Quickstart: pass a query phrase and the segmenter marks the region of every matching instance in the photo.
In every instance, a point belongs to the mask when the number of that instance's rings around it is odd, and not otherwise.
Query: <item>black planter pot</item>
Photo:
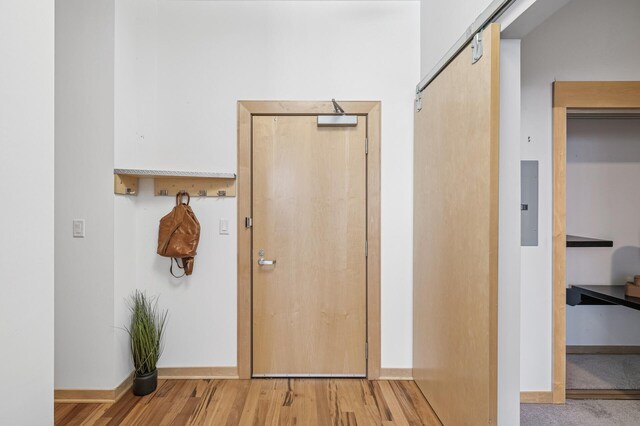
[[[157,381],[158,373],[157,369],[152,372],[142,376],[135,375],[133,382],[133,394],[137,396],[144,396],[149,394],[155,391],[157,387]]]

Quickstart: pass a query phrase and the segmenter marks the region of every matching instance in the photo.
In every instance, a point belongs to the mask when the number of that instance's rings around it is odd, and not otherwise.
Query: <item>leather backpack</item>
[[[193,270],[193,265],[200,236],[200,224],[189,205],[190,199],[188,192],[180,191],[176,196],[176,205],[171,212],[160,219],[159,228],[157,253],[162,256],[172,258],[171,263],[170,272],[174,277],[179,278],[185,275],[191,275]],[[178,268],[185,270],[182,275],[176,276],[173,272],[173,265],[174,259]],[[188,197],[186,204],[182,201],[184,196]],[[177,259],[182,259],[182,266],[181,266]]]

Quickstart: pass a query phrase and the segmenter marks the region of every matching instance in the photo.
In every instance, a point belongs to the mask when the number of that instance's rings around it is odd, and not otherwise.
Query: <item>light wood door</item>
[[[414,183],[414,379],[444,425],[484,425],[496,423],[497,407],[497,318],[498,254],[498,209],[499,27],[491,24],[483,33],[483,56],[477,63],[472,64],[470,48],[464,49],[423,92],[423,109],[415,114]]]
[[[366,375],[366,255],[366,158],[365,149],[366,117],[360,117],[357,127],[326,128],[316,126],[316,116],[253,116],[253,372],[253,376],[281,376]],[[275,265],[260,265],[257,261],[261,258],[276,261]]]

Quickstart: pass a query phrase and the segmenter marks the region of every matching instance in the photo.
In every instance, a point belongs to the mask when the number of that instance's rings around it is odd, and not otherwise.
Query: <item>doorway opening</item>
[[[588,224],[574,214],[568,215],[568,199],[577,204],[580,200],[574,196],[579,193],[579,186],[575,179],[584,167],[575,160],[588,155],[593,160],[598,152],[593,150],[586,152],[582,147],[572,155],[572,161],[568,162],[567,139],[567,120],[569,116],[617,118],[627,110],[633,116],[640,107],[640,82],[624,82],[555,82],[553,106],[553,378],[552,403],[564,403],[566,397],[608,397],[605,393],[596,394],[591,390],[578,389],[576,393],[567,389],[567,353],[573,352],[573,356],[585,351],[585,347],[567,347],[567,305],[575,309],[574,316],[587,305],[618,305],[633,309],[633,301],[626,296],[623,282],[617,282],[619,273],[618,267],[614,270],[612,261],[608,272],[608,282],[598,284],[573,282],[583,279],[584,269],[577,268],[587,256],[590,267],[597,264],[593,251],[613,246],[613,241],[596,230],[596,235],[567,235],[569,231],[577,230],[590,232],[596,222]],[[571,188],[576,189],[571,198],[567,197],[567,178],[570,164],[573,170]],[[587,345],[589,351],[607,352],[616,347],[598,348],[594,345]],[[572,250],[588,250],[592,252],[572,252],[569,266],[567,262],[567,250],[570,246]],[[595,197],[590,204],[597,203],[597,194],[593,193],[589,197]],[[613,171],[606,171],[607,178],[611,178]],[[580,377],[572,377],[572,381],[581,381]],[[571,359],[577,364],[585,362]],[[607,149],[611,155],[612,144]],[[622,206],[610,206],[614,208],[625,208]],[[568,224],[568,218],[572,218],[572,223]],[[635,309],[640,309],[640,298],[638,305]],[[596,276],[591,272],[590,277]],[[597,162],[590,161],[597,166]]]

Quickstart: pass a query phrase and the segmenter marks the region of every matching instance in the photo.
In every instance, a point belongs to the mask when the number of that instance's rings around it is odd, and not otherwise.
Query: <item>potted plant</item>
[[[131,353],[135,370],[133,385],[133,395],[141,396],[148,395],[157,389],[157,363],[163,351],[163,339],[167,315],[167,311],[158,310],[157,298],[148,298],[144,292],[136,290],[130,300],[129,307],[132,315],[130,326],[125,328],[130,337]]]

